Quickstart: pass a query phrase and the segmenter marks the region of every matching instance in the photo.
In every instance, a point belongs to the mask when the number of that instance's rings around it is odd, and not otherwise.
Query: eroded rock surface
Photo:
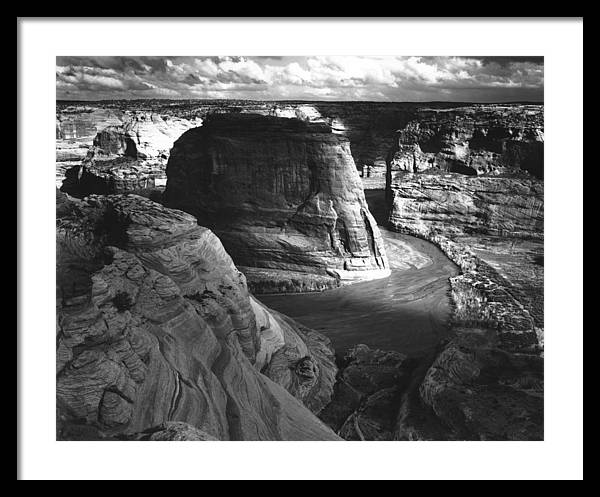
[[[491,235],[512,238],[543,238],[544,206],[544,183],[534,178],[523,178],[484,176],[474,177],[461,174],[418,174],[392,171],[388,191],[388,198],[390,205],[389,221],[392,226],[410,233],[428,237],[436,233],[451,237],[467,235]]]
[[[108,120],[111,124],[101,127],[105,122],[93,111],[89,117],[90,121],[85,129],[99,129],[90,145],[85,149],[81,147],[77,151],[86,150],[86,155],[64,171],[64,180],[61,186],[62,191],[80,197],[92,194],[136,193],[164,188],[166,181],[165,169],[170,150],[175,140],[187,130],[201,124],[201,118],[184,119],[173,116],[150,113],[127,113],[114,118],[116,122]],[[94,123],[94,115],[99,120]]]
[[[319,416],[345,440],[393,440],[396,420],[404,391],[408,383],[413,362],[399,352],[375,350],[365,345],[357,345],[344,356],[343,365],[338,376],[333,400]]]
[[[57,390],[59,438],[68,438],[83,427],[101,437],[127,436],[142,433],[168,422],[184,422],[218,440],[333,440],[337,438],[306,406],[318,413],[329,401],[336,370],[328,340],[263,307],[248,294],[244,276],[238,271],[217,237],[188,214],[166,208],[136,195],[91,196],[82,201],[60,194],[57,199]]]
[[[507,351],[493,329],[456,328],[454,338],[440,353],[427,373],[420,388],[421,399],[430,407],[449,430],[449,438],[465,440],[543,440],[544,410],[543,389],[543,358],[536,354]]]
[[[328,125],[297,120],[247,114],[210,116],[202,127],[187,132],[175,143],[167,167],[168,182],[164,196],[165,204],[194,214],[217,234],[242,271],[246,271],[252,289],[257,292],[313,290],[336,286],[343,282],[384,277],[390,273],[381,236],[366,202],[347,139],[334,134]]]
[[[478,105],[453,109],[420,109],[415,120],[410,122],[398,132],[397,144],[387,157],[392,171],[420,172],[431,169],[474,175],[485,174],[498,174],[517,171],[526,171],[537,177],[543,177],[543,144],[544,140],[543,107],[539,106],[516,105],[506,106],[499,105],[487,106]]]
[[[393,171],[394,165],[389,163],[388,199],[390,208],[389,223],[394,229],[432,241],[461,269],[461,274],[450,279],[454,306],[450,337],[441,347],[419,381],[418,390],[413,388],[401,410],[396,435],[399,439],[430,439],[432,431],[437,439],[474,440],[542,440],[543,434],[543,182],[531,176],[513,174],[474,176],[456,173],[411,173]]]
[[[219,441],[216,438],[200,430],[189,424],[181,422],[166,422],[158,426],[147,430],[141,433],[131,435],[121,436],[120,439],[139,441]]]

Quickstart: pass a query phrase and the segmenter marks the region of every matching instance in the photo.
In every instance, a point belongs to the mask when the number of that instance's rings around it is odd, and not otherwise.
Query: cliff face
[[[539,178],[543,177],[543,108],[539,106],[475,106],[444,110],[422,110],[417,113],[417,117],[398,132],[397,143],[388,156],[388,161],[391,171],[405,171],[415,173],[435,168],[444,171],[473,175],[511,173],[517,171],[525,171]]]
[[[410,121],[414,119],[421,104],[382,102],[318,102],[313,104],[321,114],[329,119],[336,132],[348,138],[351,142],[352,152],[356,165],[360,168],[364,165],[370,165],[384,163],[390,148],[394,143],[397,130],[404,128]]]
[[[167,159],[174,141],[190,128],[198,126],[203,122],[199,119],[188,120],[170,116],[162,116],[158,114],[139,113],[134,115],[121,125],[104,127],[95,137],[93,143],[97,155],[111,155],[126,156],[141,159]]]
[[[388,188],[388,199],[391,206],[389,221],[394,228],[420,235],[426,235],[430,232],[448,236],[471,235],[494,235],[507,237],[536,238],[543,238],[544,208],[544,183],[532,178],[486,177],[475,177],[458,174],[418,174],[398,172],[392,173],[391,182]]]
[[[461,268],[461,274],[450,279],[454,306],[450,338],[427,363],[422,364],[401,405],[394,436],[401,439],[543,440],[543,253],[544,221],[543,144],[543,109],[539,106],[494,106],[468,106],[463,109],[420,111],[420,117],[398,132],[398,140],[388,156],[386,193],[390,226],[396,230],[421,237],[434,243]]]
[[[137,192],[164,187],[166,183],[165,169],[170,150],[175,140],[188,129],[200,125],[202,121],[198,118],[189,120],[167,115],[143,113],[125,114],[114,123],[100,128],[104,121],[93,112],[89,117],[90,121],[83,130],[99,129],[86,149],[79,147],[78,151],[85,150],[85,156],[76,158],[70,162],[71,166],[65,169],[61,190],[75,196],[81,197],[91,194],[107,194]],[[73,135],[62,130],[62,135],[69,137]],[[91,124],[94,118],[98,119],[97,123]]]
[[[134,437],[141,433],[162,431],[171,422],[185,422],[207,439],[234,440],[333,440],[337,437],[314,416],[329,402],[336,373],[332,350],[325,338],[265,308],[248,293],[244,276],[238,271],[216,236],[190,216],[134,195],[90,196],[83,202],[59,194],[57,205],[57,392],[59,438],[72,439],[83,430],[93,431],[98,438]]]
[[[376,167],[365,183],[368,188],[385,188],[385,162],[391,147],[396,144],[396,168],[413,172],[434,166],[451,171],[460,170],[479,175],[482,171],[498,172],[515,167],[539,176],[543,150],[543,106],[511,104],[501,105],[460,105],[449,103],[422,104],[377,102],[297,102],[231,101],[180,102],[176,101],[109,103],[87,107],[59,104],[57,115],[57,157],[60,181],[70,161],[79,161],[84,158],[98,132],[110,126],[121,127],[132,120],[132,116],[158,116],[173,123],[178,119],[189,121],[200,120],[212,113],[249,113],[296,118],[307,121],[328,123],[336,133],[348,138],[352,146],[352,154],[357,166],[370,165]],[[121,133],[125,139],[120,145],[125,151],[130,138],[138,149],[144,149],[144,140],[138,140],[134,134]],[[406,130],[402,139],[398,141],[397,130]]]
[[[79,165],[88,153],[98,132],[103,128],[122,124],[125,114],[122,110],[79,106],[71,106],[64,108],[57,106],[56,125],[56,186],[60,188],[65,177],[66,171],[75,166]]]
[[[166,205],[182,209],[197,216],[201,224],[205,224],[215,231],[240,268],[246,273],[255,291],[291,291],[319,289],[338,285],[340,281],[368,279],[390,275],[381,237],[375,221],[369,211],[347,139],[332,133],[330,126],[291,119],[241,114],[211,116],[202,127],[186,132],[174,145],[167,167],[168,182],[164,197]]]

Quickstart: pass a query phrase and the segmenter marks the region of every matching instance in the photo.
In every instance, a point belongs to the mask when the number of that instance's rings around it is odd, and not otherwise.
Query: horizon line
[[[136,102],[143,101],[167,101],[171,102],[184,101],[214,102],[219,101],[270,102],[304,102],[311,103],[315,102],[330,103],[378,103],[401,104],[451,103],[472,104],[532,104],[539,105],[544,104],[544,100],[518,100],[496,101],[476,101],[454,100],[395,101],[385,100],[329,100],[307,99],[257,99],[235,98],[153,98],[129,98],[95,99],[75,99],[57,98],[55,102],[79,102],[88,103],[103,102],[126,101]]]

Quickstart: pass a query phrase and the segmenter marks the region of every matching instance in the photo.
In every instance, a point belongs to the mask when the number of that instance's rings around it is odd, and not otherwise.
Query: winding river
[[[341,354],[356,344],[362,343],[374,348],[399,351],[410,356],[418,356],[434,348],[446,332],[446,325],[451,313],[448,278],[458,274],[458,269],[435,245],[423,240],[391,231],[380,225],[392,273],[388,278],[364,282],[318,293],[257,296],[264,304],[295,319],[301,323],[324,334],[330,338],[336,351]],[[380,194],[367,194],[371,209],[377,219]]]

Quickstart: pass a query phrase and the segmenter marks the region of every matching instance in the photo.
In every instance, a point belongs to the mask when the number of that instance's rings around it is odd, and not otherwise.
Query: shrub
[[[129,310],[133,305],[133,299],[128,293],[123,291],[118,291],[112,301],[115,306],[119,312],[124,312],[122,311]]]

